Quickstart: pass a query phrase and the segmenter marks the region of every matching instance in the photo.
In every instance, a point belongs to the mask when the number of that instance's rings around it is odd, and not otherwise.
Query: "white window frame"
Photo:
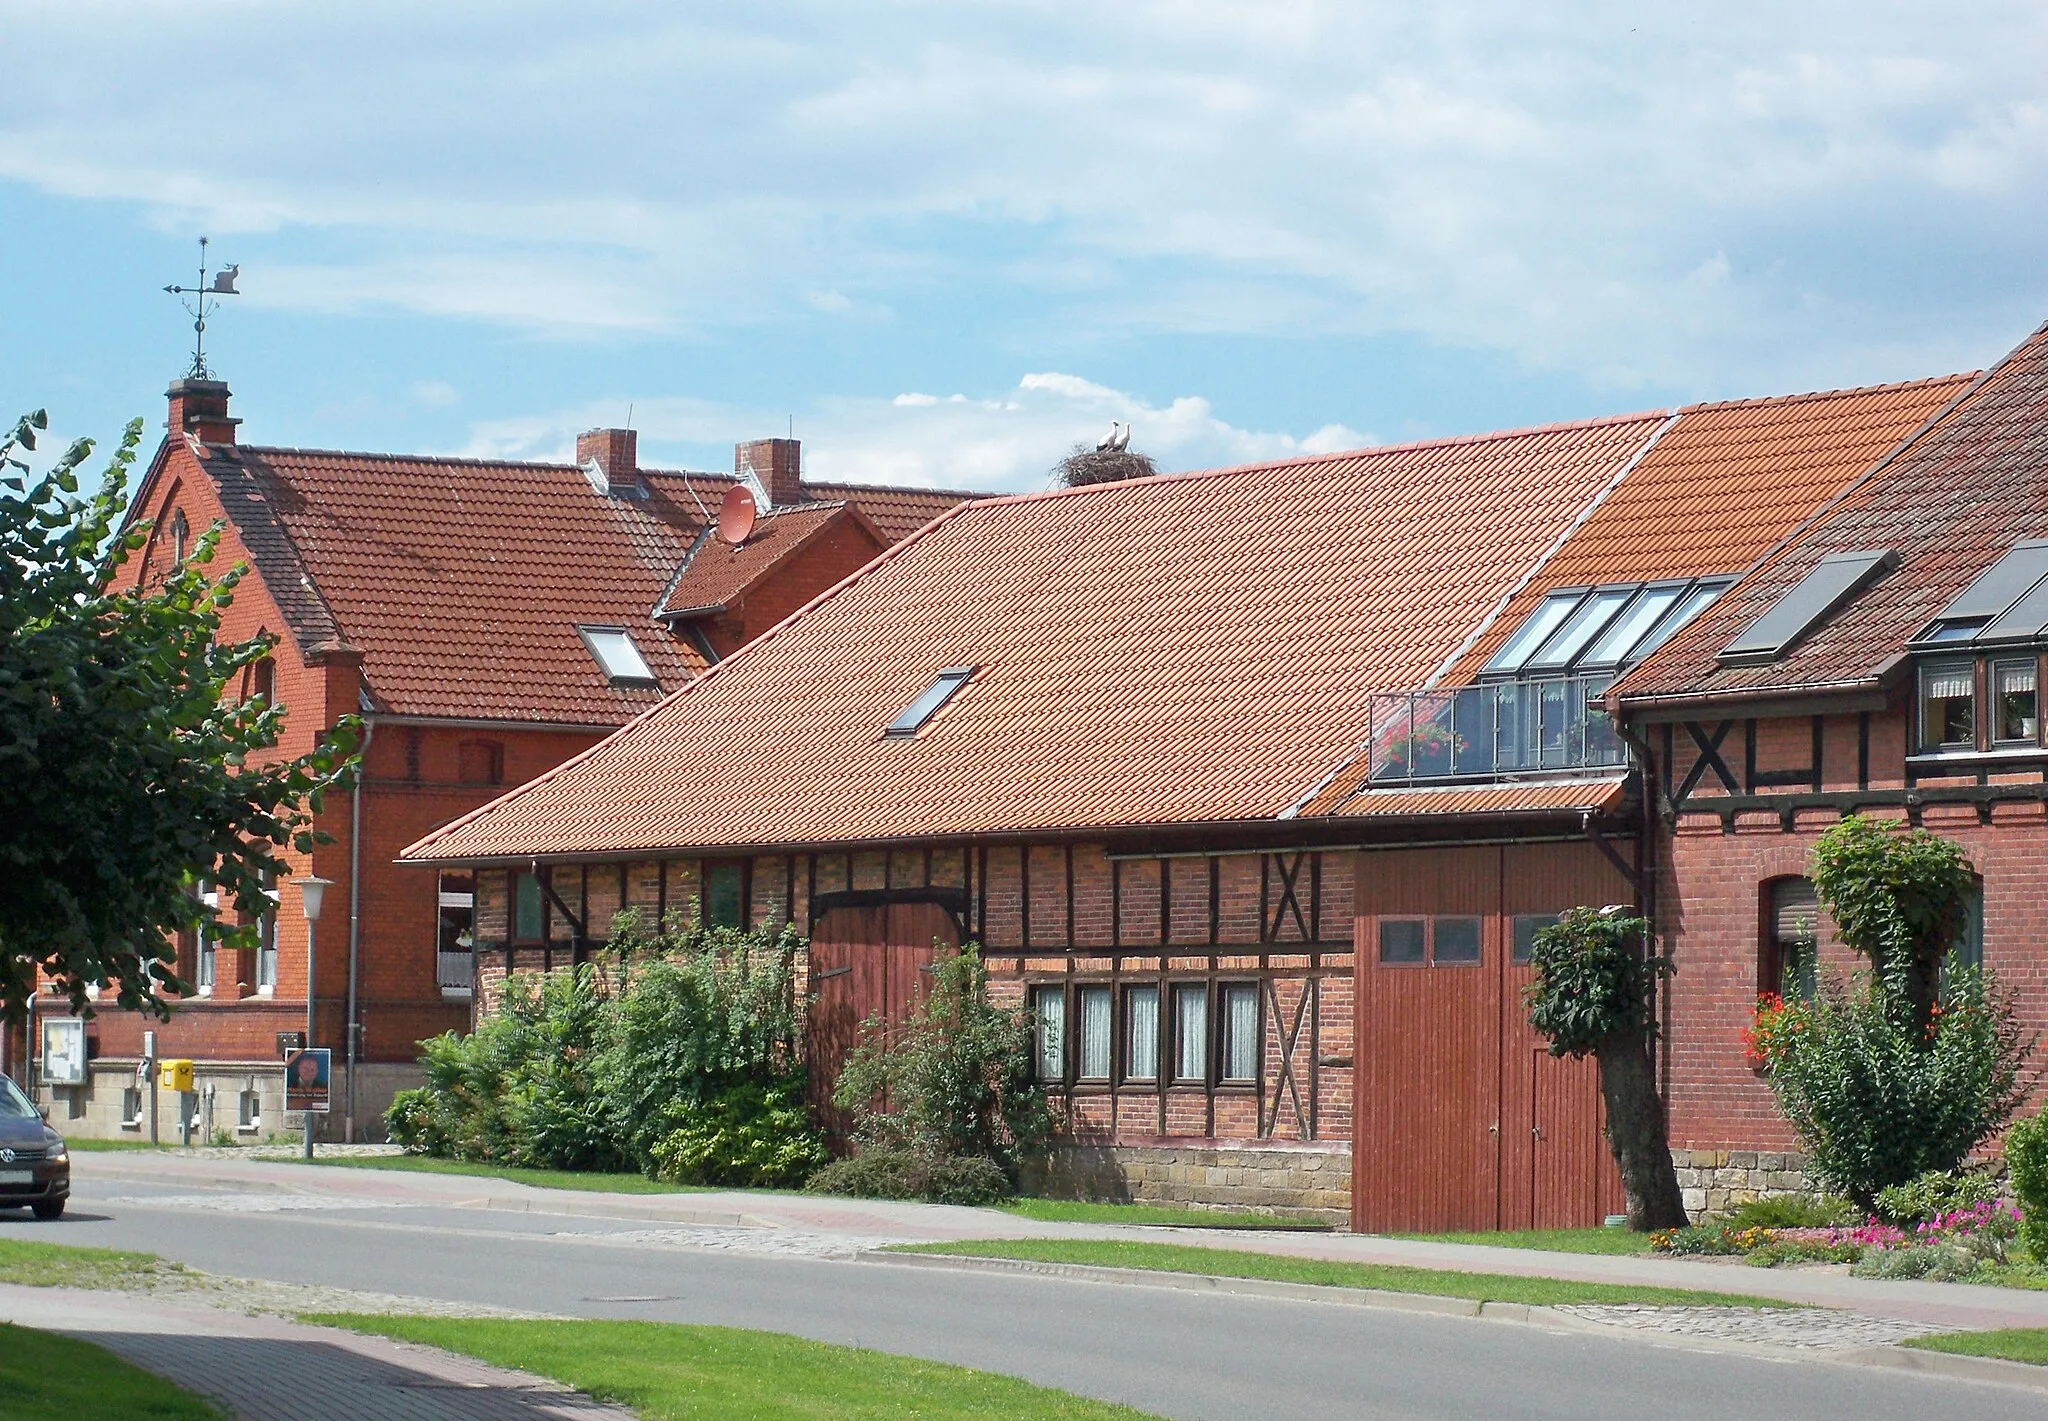
[[[578,625],[576,629],[593,659],[611,684],[621,686],[657,686],[658,681],[627,627],[603,625]]]

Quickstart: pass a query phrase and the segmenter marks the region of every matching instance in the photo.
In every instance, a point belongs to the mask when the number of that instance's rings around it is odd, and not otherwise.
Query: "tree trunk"
[[[1626,1032],[1607,1037],[1596,1050],[1606,1111],[1606,1134],[1623,1183],[1628,1227],[1637,1232],[1685,1226],[1688,1222],[1670,1154],[1663,1104],[1656,1093],[1650,1060],[1640,1033]]]

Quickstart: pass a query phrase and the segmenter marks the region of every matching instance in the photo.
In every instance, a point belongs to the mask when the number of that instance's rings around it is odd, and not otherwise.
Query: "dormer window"
[[[1975,661],[1931,661],[1920,667],[1920,716],[1922,745],[1929,750],[1976,750],[1976,726]]]
[[[658,683],[651,669],[625,628],[613,626],[578,626],[578,631],[591,655],[612,685],[632,687],[656,687]]]
[[[955,667],[942,670],[935,678],[885,729],[885,738],[912,738],[930,719],[975,672],[976,667]]]

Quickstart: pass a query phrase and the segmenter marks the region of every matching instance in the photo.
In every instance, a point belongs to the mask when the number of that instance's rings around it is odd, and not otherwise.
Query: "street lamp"
[[[315,876],[294,879],[300,889],[302,909],[307,925],[307,953],[306,1050],[313,1047],[315,1023],[315,948],[316,926],[321,913],[325,892],[333,881]],[[304,1111],[302,1115],[303,1156],[307,1161],[313,1160],[313,1145],[314,1111]]]

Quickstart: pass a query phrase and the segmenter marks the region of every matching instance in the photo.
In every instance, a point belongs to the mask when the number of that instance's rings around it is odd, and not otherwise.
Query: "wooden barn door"
[[[901,1022],[929,991],[930,972],[940,946],[957,947],[960,939],[953,919],[942,907],[922,903],[898,903],[859,907],[835,907],[824,914],[813,930],[810,953],[811,1000],[806,1021],[807,1090],[813,1111],[835,1142],[841,1141],[851,1121],[831,1104],[831,1094],[847,1056],[860,1041],[862,1024],[875,1016],[892,1025]]]
[[[1507,1229],[1585,1227],[1600,1224],[1607,1213],[1621,1211],[1621,1187],[1604,1134],[1597,1061],[1550,1057],[1546,1041],[1529,1027],[1521,992],[1533,977],[1532,969],[1511,960],[1515,918],[1545,918],[1570,907],[1627,901],[1630,890],[1619,874],[1587,843],[1508,846],[1504,851],[1502,912],[1510,947],[1502,992],[1501,1043],[1509,1068],[1503,1071],[1502,1125],[1503,1187],[1499,1226]]]
[[[1358,1088],[1354,1153],[1354,1215],[1360,1228],[1416,1231],[1493,1227],[1499,1211],[1500,998],[1499,850],[1484,848],[1365,853],[1357,859]],[[1422,923],[1424,958],[1421,962],[1382,961],[1380,925]],[[1446,919],[1467,923],[1480,920],[1479,961],[1436,960]]]

